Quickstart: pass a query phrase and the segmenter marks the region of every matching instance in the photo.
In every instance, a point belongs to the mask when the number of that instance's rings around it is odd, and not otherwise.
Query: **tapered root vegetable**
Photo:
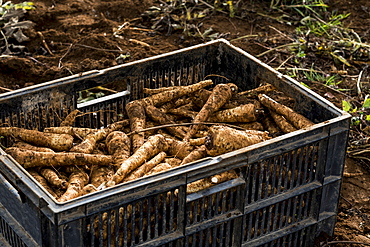
[[[63,153],[55,152],[57,153],[45,152],[40,152],[29,150],[25,150],[13,147],[10,147],[5,150],[8,154],[12,156],[17,162],[25,168],[36,167],[56,167],[61,166],[84,165],[107,165],[111,164],[114,160],[113,156],[107,155],[100,155],[77,153],[71,153],[67,152]]]
[[[108,181],[112,178],[115,172],[114,166],[102,166],[96,165],[91,168],[90,177],[90,183],[97,188]]]
[[[262,126],[263,124],[263,129],[267,131],[267,133],[268,131],[270,136],[274,137],[280,134],[281,132],[281,131],[278,126],[277,126],[275,122],[270,115],[266,115],[267,116],[261,119]]]
[[[169,157],[171,158],[166,158],[164,159],[164,163],[166,163],[170,164],[172,168],[179,166],[180,166],[180,165],[182,161],[181,159],[173,157]]]
[[[228,171],[209,177],[199,180],[193,182],[187,185],[187,191],[186,189],[187,194],[195,193],[221,183],[234,179],[238,177],[237,173],[233,170],[232,171]]]
[[[148,138],[148,140],[139,148],[127,159],[121,164],[119,169],[116,172],[110,181],[107,182],[107,187],[111,187],[121,182],[127,175],[138,167],[145,162],[160,152],[167,150],[168,146],[166,139],[162,135],[158,134]]]
[[[166,163],[162,163],[158,164],[152,168],[149,172],[144,175],[147,176],[148,176],[161,172],[171,169],[173,167],[170,164]]]
[[[30,175],[38,182],[39,182],[42,187],[46,190],[55,198],[59,197],[57,195],[49,185],[46,179],[37,172],[34,170],[30,169],[28,170],[27,170]]]
[[[188,155],[183,159],[180,165],[186,164],[203,158],[207,156],[207,151],[205,145],[203,145],[195,149]]]
[[[156,122],[162,125],[169,124],[173,124],[175,123],[172,118],[165,113],[159,110],[159,109],[152,105],[149,105],[145,107],[145,108],[147,115]],[[177,127],[167,127],[166,130],[176,137],[180,138],[181,140],[186,135],[185,131],[179,126],[175,126]]]
[[[48,147],[56,151],[67,151],[72,147],[73,143],[73,136],[66,134],[62,134],[46,133],[35,130],[30,130],[22,128],[14,127],[0,127],[0,136],[12,136],[26,142],[39,146]]]
[[[132,132],[139,132],[131,135],[131,144],[132,152],[134,152],[140,147],[144,144],[145,139],[144,138],[144,133],[140,131],[146,128],[146,115],[145,111],[144,104],[143,102],[139,100],[135,100],[128,103],[125,108],[128,116],[130,120],[130,128]]]
[[[238,95],[248,95],[256,97],[260,94],[264,94],[275,90],[277,89],[272,85],[270,84],[267,84],[260,86],[256,88],[249,90],[238,93]]]
[[[190,143],[189,142],[179,141],[172,138],[167,138],[166,140],[168,144],[168,148],[167,153],[171,156],[177,157],[181,159],[183,159],[193,151],[194,147],[190,145]]]
[[[73,199],[79,196],[81,191],[86,184],[87,186],[88,180],[89,182],[89,177],[84,171],[80,170],[75,172],[74,172],[70,175],[68,183],[68,187],[65,193],[59,198],[58,197],[58,202],[65,202],[69,200]]]
[[[54,170],[49,168],[41,168],[39,172],[48,182],[51,185],[61,189],[66,189],[68,185],[68,181],[63,178],[59,177],[58,173]]]
[[[130,139],[124,132],[120,131],[113,131],[107,136],[106,141],[106,146],[109,154],[116,156],[126,157],[126,158],[130,156],[131,148],[131,143]]]
[[[253,122],[257,120],[257,110],[254,104],[246,104],[234,108],[218,111],[211,115],[208,119],[209,122],[237,122],[242,123],[249,122]]]
[[[64,127],[48,127],[43,130],[43,132],[47,133],[66,134],[80,138],[84,138],[89,134],[90,134],[100,131],[97,129],[85,128],[66,126],[62,126]]]
[[[188,141],[191,146],[200,146],[205,144],[206,138],[207,137],[201,137],[203,138],[189,139],[189,141]]]
[[[232,128],[225,126],[215,125],[210,128],[205,145],[206,146],[208,155],[212,156],[216,156],[258,143],[266,140],[270,139],[267,132],[248,130],[243,131]]]
[[[112,132],[118,130],[122,129],[124,126],[128,125],[129,121],[128,120],[124,120],[112,124],[105,128],[99,130],[99,131],[92,133],[88,134],[84,140],[79,144],[71,148],[70,151],[73,152],[80,153],[91,154],[96,147],[97,142],[101,141],[106,138],[107,135]]]
[[[79,195],[77,196],[82,196],[90,193],[98,191],[98,187],[97,189],[94,185],[90,184],[88,184],[82,188],[79,192]]]
[[[41,147],[35,146],[28,143],[27,143],[20,141],[16,141],[12,146],[12,147],[16,147],[22,149],[31,150],[41,152],[54,152],[54,150],[50,149],[51,148]]]
[[[273,111],[270,111],[270,114],[273,119],[278,127],[285,133],[290,133],[297,130],[294,126],[287,121],[282,115],[280,115]]]
[[[262,123],[258,122],[252,122],[248,123],[235,123],[237,124],[233,123],[237,126],[247,130],[256,130],[263,131],[264,129],[264,127]]]
[[[151,159],[140,166],[132,172],[125,178],[124,178],[123,182],[126,182],[131,181],[144,176],[146,174],[157,165],[163,161],[167,155],[165,151],[164,153],[163,151],[156,155]]]
[[[237,86],[234,84],[231,83],[227,84],[219,84],[214,87],[211,94],[202,108],[192,122],[195,123],[199,123],[207,121],[210,115],[222,107],[232,96],[233,92],[237,92]],[[200,129],[200,125],[196,124],[191,126],[184,139],[188,140]]]
[[[314,123],[313,122],[302,115],[296,112],[292,109],[284,105],[277,102],[266,95],[262,94],[258,95],[259,100],[264,106],[273,111],[285,117],[287,121],[289,121],[292,125],[298,129],[300,129],[308,127],[314,125]]]
[[[70,112],[67,116],[60,124],[61,127],[66,126],[73,126],[74,123],[76,119],[81,112],[77,109],[73,110],[75,111]]]
[[[180,86],[172,90],[162,92],[142,99],[145,103],[145,104],[150,105],[159,106],[165,103],[197,91],[205,87],[209,86],[213,84],[212,80],[206,80],[187,86]]]

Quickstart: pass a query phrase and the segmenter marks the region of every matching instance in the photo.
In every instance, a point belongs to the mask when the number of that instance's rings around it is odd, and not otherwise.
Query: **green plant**
[[[21,43],[29,39],[22,31],[22,30],[31,28],[34,24],[28,20],[21,20],[26,12],[35,8],[33,2],[26,2],[14,4],[10,1],[4,3],[0,0],[0,33],[2,37],[0,40],[0,55],[9,55],[13,54],[13,48],[22,49],[25,47],[17,44],[10,43],[10,39],[15,39],[16,42]]]
[[[315,82],[319,82],[325,84],[326,86],[330,86],[334,87],[341,83],[340,77],[337,75],[330,75],[315,71],[314,68],[313,63],[309,71],[303,71],[303,73],[307,80]]]
[[[351,125],[353,126],[357,126],[364,122],[370,123],[370,100],[369,95],[366,95],[366,96],[360,108],[356,108],[358,107],[352,105],[350,101],[342,100],[342,109],[352,115],[351,121]]]
[[[320,12],[325,12],[329,6],[325,4],[323,0],[308,0],[304,1],[294,0],[271,0],[270,5],[270,9],[275,9],[280,11],[287,10],[292,10],[296,12],[303,17],[310,15],[312,13],[319,15]]]

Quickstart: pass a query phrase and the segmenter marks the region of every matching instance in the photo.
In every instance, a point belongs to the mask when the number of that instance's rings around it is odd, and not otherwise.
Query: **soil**
[[[168,30],[165,25],[157,30],[151,30],[153,22],[142,14],[152,6],[157,6],[158,2],[151,0],[34,0],[36,9],[27,13],[25,17],[35,23],[34,27],[23,32],[29,37],[29,41],[22,43],[26,48],[14,56],[0,58],[0,93],[6,92],[90,70],[107,68],[122,63],[130,62],[205,42],[205,38],[185,35],[182,31]],[[231,18],[226,14],[218,12],[211,13],[202,20],[201,31],[212,28],[216,38],[225,38],[235,45],[256,56],[280,44],[289,43],[294,35],[294,27],[278,21],[279,14],[268,9],[271,1],[247,1],[243,8],[243,18]],[[370,244],[370,165],[347,157],[334,237],[324,236],[319,242],[326,241],[337,246],[353,246],[342,241],[365,243]],[[304,81],[314,91],[341,107],[342,100],[350,100],[357,102],[361,100],[356,93],[354,79],[363,70],[364,89],[369,82],[366,71],[367,61],[359,62],[353,67],[345,67],[335,64],[329,59],[308,54],[305,61],[307,69],[313,63],[320,66],[323,71],[346,71],[341,87],[348,89],[345,93],[319,83]],[[370,40],[370,0],[331,0],[326,1],[333,11],[351,13],[350,17],[346,19],[345,24],[357,32],[364,42]],[[283,64],[288,66],[292,61],[288,52],[276,50],[258,58],[275,68]],[[118,32],[118,36],[114,34],[121,25],[126,25]],[[356,136],[351,134],[350,140]],[[116,59],[122,54],[122,59]]]

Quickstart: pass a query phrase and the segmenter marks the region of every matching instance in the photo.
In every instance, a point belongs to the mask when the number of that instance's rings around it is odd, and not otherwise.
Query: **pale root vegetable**
[[[242,123],[249,122],[253,122],[257,120],[257,110],[254,104],[246,104],[234,108],[222,110],[216,112],[209,117],[207,121],[212,122],[229,122],[227,123],[236,122]]]
[[[148,140],[139,148],[127,159],[121,164],[119,168],[114,175],[111,180],[108,181],[106,185],[107,187],[111,187],[119,183],[131,172],[141,165],[146,161],[150,159],[157,154],[168,149],[168,145],[166,139],[162,135],[158,134],[148,138]]]
[[[177,157],[181,159],[183,159],[193,151],[194,147],[189,144],[189,142],[180,141],[172,138],[166,138],[166,140],[168,144],[168,148],[167,153],[171,156]]]
[[[214,87],[211,94],[208,98],[206,102],[196,116],[192,122],[193,123],[197,123],[206,122],[211,114],[212,114],[222,107],[228,100],[232,97],[233,93],[237,91],[237,85],[230,83],[228,84],[219,84]],[[200,125],[196,124],[190,127],[184,140],[188,140],[200,129]]]
[[[213,92],[204,88],[203,88],[193,94],[191,98],[194,105],[200,109],[202,108],[208,99],[209,97],[212,93]]]
[[[173,157],[168,157],[170,158],[165,158],[164,161],[164,163],[166,163],[170,164],[172,168],[179,166],[180,166],[180,165],[182,161],[181,159]]]
[[[253,89],[244,91],[237,94],[240,95],[247,95],[256,97],[260,94],[265,94],[272,91],[276,90],[276,89],[273,85],[266,83],[268,84],[263,85]]]
[[[192,100],[188,95],[185,95],[173,101],[166,102],[166,103],[161,106],[160,109],[165,112],[166,112],[170,109],[177,108],[185,106],[188,107],[189,105],[193,105]]]
[[[86,136],[82,142],[75,146],[73,146],[70,150],[70,152],[83,153],[87,154],[91,154],[96,147],[96,144],[100,141],[104,140],[108,134],[114,131],[121,130],[125,126],[129,124],[129,120],[124,120],[122,121],[116,122],[103,129],[99,129],[97,132],[91,133]]]
[[[262,94],[260,94],[259,96],[258,94],[259,101],[266,107],[270,110],[275,112],[285,117],[287,121],[291,123],[295,128],[300,129],[312,126],[314,124],[313,122],[302,115],[296,112],[292,109],[284,105],[277,102],[271,98],[266,95]]]
[[[10,147],[5,150],[8,154],[12,156],[17,162],[25,168],[36,167],[48,167],[69,166],[78,165],[76,166],[85,165],[109,165],[114,161],[114,157],[109,155],[99,155],[78,153],[60,152],[50,153],[52,152],[39,152],[30,150],[26,150],[13,147]]]
[[[167,114],[159,110],[159,109],[152,105],[147,105],[145,108],[147,115],[154,121],[160,124],[160,125],[173,124],[175,123],[171,117]],[[185,131],[179,126],[176,126],[172,127],[167,127],[166,130],[173,135],[181,139],[186,135]]]
[[[191,146],[200,146],[205,144],[206,138],[207,137],[203,137],[199,138],[193,139],[189,139],[189,141],[188,141]]]
[[[264,127],[262,123],[258,122],[252,122],[248,123],[233,123],[237,126],[247,130],[256,130],[263,131],[264,129]]]
[[[25,142],[33,144],[37,146],[47,147],[52,149],[56,151],[66,151],[70,149],[73,145],[73,136],[66,134],[62,134],[46,133],[35,130],[31,130],[22,128],[14,127],[0,127],[0,136],[12,136],[21,140]]]
[[[43,176],[48,182],[51,185],[61,189],[66,189],[68,185],[68,181],[62,177],[60,177],[56,171],[52,169],[48,168],[42,168],[39,170],[39,174]]]
[[[207,151],[205,145],[203,145],[196,148],[183,159],[180,165],[182,165],[198,160],[203,158],[207,156]]]
[[[58,197],[56,193],[54,191],[50,186],[45,178],[42,176],[36,171],[32,169],[29,169],[27,170],[30,175],[48,192],[49,192],[52,197],[56,198]]]
[[[90,184],[88,184],[84,186],[79,192],[78,196],[81,196],[89,194],[93,192],[94,192],[98,191],[98,187],[97,189],[94,185]]]
[[[43,132],[46,133],[66,134],[79,138],[84,138],[89,134],[91,134],[99,131],[98,129],[84,128],[78,127],[65,126],[61,127],[50,127],[44,128]]]
[[[90,177],[90,184],[91,184],[97,188],[103,184],[104,183],[105,183],[112,178],[115,172],[114,166],[103,166],[95,165],[91,168]]]
[[[294,126],[287,121],[282,115],[280,115],[273,111],[270,111],[270,114],[273,119],[278,127],[285,133],[289,133],[297,130]]]
[[[60,124],[61,127],[68,126],[73,126],[74,123],[76,119],[81,112],[77,109],[74,110],[67,115],[66,117]]]
[[[281,132],[281,131],[278,126],[277,126],[275,122],[270,115],[266,115],[265,117],[261,119],[261,122],[263,126],[264,130],[266,130],[269,134],[270,136],[274,137],[280,134]]]
[[[43,147],[41,147],[35,146],[25,142],[20,141],[16,141],[12,146],[12,147],[16,147],[22,149],[37,151],[42,152],[53,152],[55,151],[49,148]]]
[[[215,156],[230,152],[239,149],[270,139],[267,132],[248,130],[242,131],[244,130],[239,130],[225,126],[215,125],[210,128],[205,145],[206,146],[208,155]]]
[[[125,106],[127,114],[130,120],[130,128],[132,132],[137,132],[130,136],[131,140],[131,144],[132,152],[134,152],[140,147],[144,144],[145,140],[144,137],[144,133],[140,131],[146,128],[146,120],[145,105],[142,101],[138,100],[137,100],[129,102],[126,106]]]
[[[195,181],[187,185],[187,191],[186,189],[187,194],[195,193],[209,188],[217,184],[218,184],[234,179],[238,177],[237,173],[233,170],[232,171],[228,171],[209,177]]]
[[[215,184],[220,183],[231,180],[232,179],[238,178],[238,174],[237,173],[235,170],[229,170],[231,171],[227,171],[220,174],[215,175],[211,177],[211,182]]]
[[[86,173],[82,170],[78,170],[78,171],[72,173],[69,178],[68,182],[68,186],[66,191],[62,196],[58,198],[58,202],[65,202],[78,197],[80,193],[84,186],[88,184],[89,178],[88,174]]]
[[[125,178],[124,177],[123,182],[126,182],[134,180],[144,176],[146,174],[157,165],[163,161],[167,155],[165,151],[164,153],[163,151],[156,155],[151,159],[140,166],[132,172]]]
[[[193,119],[197,116],[197,112],[186,108],[185,109],[180,107],[180,108],[169,109],[168,112],[168,113],[173,114],[175,115],[184,117]]]
[[[150,170],[149,171],[149,172],[144,175],[147,176],[148,176],[156,174],[160,172],[162,172],[170,169],[173,167],[170,164],[166,163],[160,163],[155,166]]]
[[[116,156],[128,157],[130,156],[131,148],[131,143],[130,139],[124,132],[120,131],[113,131],[107,136],[105,141],[106,143],[106,147],[108,151],[109,154]]]
[[[177,99],[185,95],[188,95],[213,84],[212,80],[206,80],[187,86],[182,86],[175,88],[176,89],[166,91],[152,95],[143,99],[142,100],[148,105],[160,106],[167,102]]]

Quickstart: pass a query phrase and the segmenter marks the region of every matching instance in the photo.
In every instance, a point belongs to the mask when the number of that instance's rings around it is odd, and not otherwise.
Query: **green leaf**
[[[344,100],[342,100],[342,109],[347,112],[349,112],[351,109],[351,104],[348,102]]]
[[[370,121],[370,115],[366,115],[366,121]]]
[[[363,108],[370,108],[370,98],[367,98],[363,104]]]

